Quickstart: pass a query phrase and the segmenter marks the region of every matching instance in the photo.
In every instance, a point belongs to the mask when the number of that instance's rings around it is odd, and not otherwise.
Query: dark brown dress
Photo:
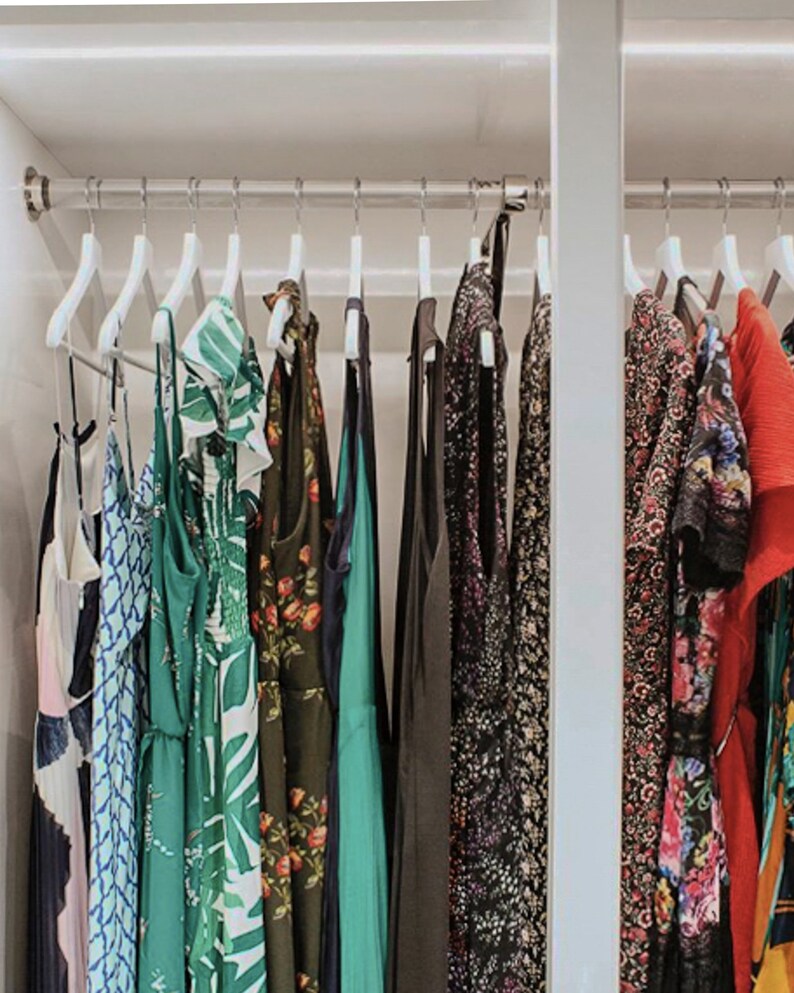
[[[446,869],[449,857],[450,733],[449,551],[444,510],[444,347],[435,330],[435,299],[424,299],[418,305],[413,328],[410,362],[409,423],[396,615],[393,735],[397,750],[397,787],[387,989],[391,993],[446,993],[448,974],[449,887]],[[430,348],[436,348],[433,361],[424,360]]]
[[[271,309],[278,295],[288,294],[294,310],[284,335],[295,347],[291,374],[282,355],[277,355],[269,384],[267,440],[274,462],[263,475],[261,511],[249,539],[249,588],[252,596],[251,619],[259,656],[260,740],[262,803],[260,818],[268,993],[319,992],[326,827],[327,823],[327,777],[331,746],[331,713],[324,680],[322,656],[322,585],[324,560],[333,508],[324,416],[316,367],[317,318],[310,314],[304,327],[298,285],[286,280],[266,302]]]

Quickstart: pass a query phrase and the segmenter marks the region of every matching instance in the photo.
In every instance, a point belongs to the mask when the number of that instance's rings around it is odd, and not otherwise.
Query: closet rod
[[[476,181],[478,205],[483,209],[496,208],[503,202],[509,211],[523,211],[532,197],[538,197],[525,175],[515,175],[495,180],[427,181],[424,194],[421,181],[361,181],[358,201],[361,208],[421,208],[423,200],[426,209],[450,208],[465,209],[474,207],[473,185]],[[92,210],[142,209],[142,182],[141,178],[121,179],[105,179],[101,177],[82,179],[48,177],[29,167],[25,175],[23,194],[29,216],[34,220],[52,208],[85,209],[89,201]],[[298,184],[295,180],[274,181],[240,180],[238,188],[241,205],[249,208],[296,207]],[[300,183],[300,202],[302,207],[353,207],[354,181],[307,180]],[[147,209],[187,209],[189,180],[160,180],[147,178],[145,188]],[[233,180],[199,179],[193,183],[197,210],[233,208]]]
[[[22,192],[29,216],[34,220],[52,208],[85,209],[88,195],[93,210],[141,209],[141,179],[80,179],[47,177],[30,166],[26,172]],[[669,197],[663,180],[630,181],[625,184],[625,206],[629,209],[664,209],[668,204],[673,209],[723,209],[724,197],[719,178],[702,180],[672,180],[669,184]],[[518,211],[539,206],[539,190],[543,190],[544,207],[552,205],[549,184],[528,181],[526,176],[515,175],[496,180],[476,180],[480,206],[496,208],[503,199],[509,210]],[[422,205],[421,181],[361,181],[359,204],[363,207],[417,209]],[[794,180],[730,180],[730,208],[772,209],[781,206],[781,189],[794,191]],[[241,180],[239,184],[240,199],[248,208],[294,207],[296,200],[295,180],[271,181]],[[301,204],[310,207],[346,207],[352,203],[354,182],[307,180],[302,185]],[[465,209],[472,207],[471,181],[428,181],[426,185],[426,209],[452,208]],[[187,207],[188,180],[146,180],[147,208],[180,209]],[[233,180],[200,180],[198,184],[197,209],[231,209]]]

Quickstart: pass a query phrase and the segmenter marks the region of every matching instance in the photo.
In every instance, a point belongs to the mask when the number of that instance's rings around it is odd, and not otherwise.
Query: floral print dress
[[[256,653],[249,626],[246,575],[246,525],[261,470],[271,461],[264,438],[265,403],[264,388],[254,351],[228,300],[219,296],[181,350],[186,369],[181,418],[192,466],[201,484],[200,508],[208,594],[197,687],[196,724],[189,738],[202,744],[202,760],[190,789],[199,789],[199,802],[187,805],[197,823],[187,825],[189,878],[196,880],[197,891],[188,891],[188,899],[197,909],[189,954],[192,993],[265,993],[266,975],[259,850],[259,754],[257,742],[257,698]]]
[[[733,989],[730,928],[728,918],[728,876],[722,815],[716,781],[715,759],[710,740],[710,702],[724,621],[726,590],[740,582],[749,539],[750,482],[746,439],[732,391],[730,365],[717,316],[707,312],[698,331],[697,375],[699,382],[695,425],[692,433],[673,524],[677,553],[672,664],[672,707],[670,748],[659,854],[659,873],[655,901],[656,940],[652,950],[649,990],[676,993],[719,993]]]
[[[625,568],[622,857],[621,878],[621,990],[625,993],[646,993],[648,986],[648,958],[653,919],[653,904],[663,803],[671,642],[671,603],[674,568],[672,521],[685,453],[692,429],[695,405],[694,361],[682,324],[648,290],[636,295],[626,342],[625,377]]]
[[[293,310],[285,335],[295,348],[292,368],[277,354],[268,389],[267,437],[274,463],[263,476],[260,512],[249,535],[249,579],[251,620],[258,656],[259,736],[262,787],[260,816],[261,886],[264,904],[269,993],[293,993],[296,989],[316,993],[320,988],[321,935],[327,825],[327,776],[331,745],[331,712],[324,681],[322,651],[323,565],[333,511],[325,423],[316,363],[318,324],[313,314],[304,325],[298,285],[286,280],[265,300],[271,310],[279,296],[289,297]]]
[[[501,328],[496,320],[493,282],[484,262],[466,269],[456,294],[446,351],[445,415],[445,501],[450,552],[452,656],[452,674],[449,992],[460,993],[482,990],[491,993],[514,993],[529,989],[523,966],[523,888],[520,881],[524,823],[509,745],[513,730],[514,714],[506,522],[507,442],[503,391],[506,357]],[[494,334],[496,362],[492,369],[480,365],[480,341],[483,330]]]
[[[516,739],[515,743],[522,808],[527,824],[522,872],[527,928],[527,976],[532,990],[541,993],[546,987],[546,950],[548,842],[548,754],[550,575],[550,452],[551,296],[545,295],[537,302],[523,348],[520,389],[520,430],[516,469],[511,564],[512,600],[515,647]]]

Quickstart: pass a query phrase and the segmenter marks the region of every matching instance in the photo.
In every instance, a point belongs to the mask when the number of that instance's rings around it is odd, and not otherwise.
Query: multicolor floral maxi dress
[[[637,295],[626,340],[625,379],[625,565],[623,759],[623,827],[621,889],[621,989],[624,993],[646,993],[664,787],[664,764],[667,756],[669,680],[672,634],[672,600],[674,569],[672,520],[687,446],[694,422],[695,400],[694,358],[681,322],[647,290]]]
[[[187,803],[199,823],[188,826],[189,861],[199,860],[198,870],[189,869],[189,878],[198,878],[198,892],[188,892],[188,899],[199,908],[189,956],[193,993],[262,993],[267,988],[259,858],[259,755],[257,743],[256,653],[249,629],[246,572],[246,519],[256,497],[252,490],[270,459],[264,437],[265,402],[263,382],[253,349],[228,300],[219,296],[201,324],[181,349],[187,370],[181,415],[183,428],[201,485],[201,517],[208,581],[208,609],[204,631],[195,729],[189,737],[203,741],[203,761],[199,770],[200,804]]]
[[[672,658],[671,732],[654,908],[656,931],[652,952],[648,990],[664,993],[726,993],[734,988],[728,908],[728,875],[722,814],[716,780],[715,758],[711,743],[710,703],[725,615],[726,591],[740,582],[749,540],[750,482],[746,439],[732,391],[730,364],[716,315],[707,312],[698,331],[697,374],[697,407],[673,522],[677,547]]]
[[[449,538],[452,629],[452,744],[449,992],[458,993],[486,990],[490,993],[517,993],[528,989],[524,966],[523,934],[524,896],[520,878],[524,823],[509,745],[513,730],[513,681],[506,525],[507,443],[503,388],[506,360],[502,332],[495,317],[494,287],[484,262],[466,269],[456,295],[446,351],[445,500]],[[496,359],[493,369],[480,365],[481,331],[493,333]]]
[[[331,716],[322,667],[322,576],[332,510],[331,483],[323,409],[316,367],[317,320],[311,313],[304,326],[298,285],[286,280],[266,301],[272,309],[278,296],[288,296],[294,309],[286,329],[286,339],[294,345],[294,360],[288,373],[286,359],[277,354],[269,385],[267,435],[274,462],[263,476],[260,512],[249,538],[249,585],[251,592],[251,624],[255,635],[259,664],[259,745],[261,757],[261,882],[264,904],[269,993],[293,993],[296,989],[317,993],[319,986],[325,849],[327,826],[327,775],[331,744]]]

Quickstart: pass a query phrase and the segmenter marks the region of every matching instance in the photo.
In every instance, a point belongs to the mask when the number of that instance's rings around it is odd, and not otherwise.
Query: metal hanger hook
[[[420,184],[420,210],[422,234],[426,234],[426,208],[427,186],[427,182],[426,177],[422,177]]]
[[[144,175],[141,180],[140,191],[142,218],[142,232],[145,236],[147,233],[147,220],[148,202],[147,179]]]
[[[776,231],[776,235],[779,239],[782,234],[782,223],[783,215],[786,205],[787,190],[785,181],[782,177],[778,177],[774,182],[776,193],[777,212]]]
[[[477,177],[472,177],[469,182],[469,186],[472,209],[472,235],[476,237],[477,231],[477,225],[479,213],[480,197],[481,188]]]
[[[302,231],[303,188],[304,183],[302,178],[297,177],[295,181],[294,192],[294,196],[296,219],[298,231]]]
[[[360,214],[361,192],[361,179],[357,176],[354,180],[353,202],[355,230],[357,235],[359,234],[360,226]]]
[[[545,210],[545,185],[542,177],[538,177],[535,181],[535,186],[536,206],[539,212],[539,234],[543,235],[543,225]]]
[[[91,234],[95,233],[95,226],[91,200],[91,184],[96,181],[96,176],[88,176],[85,182],[85,186],[84,193]]]
[[[195,233],[197,226],[198,192],[198,181],[195,176],[191,176],[188,181],[187,191],[188,207],[190,215],[191,225],[193,232]]]
[[[663,188],[665,219],[665,238],[670,238],[670,219],[672,204],[672,192],[669,178],[665,176],[662,182]]]
[[[723,176],[719,181],[720,188],[722,195],[723,212],[722,223],[723,238],[727,236],[728,218],[730,208],[731,196],[731,192],[729,180]]]
[[[233,218],[234,232],[238,234],[239,228],[240,196],[240,180],[236,175],[232,181],[232,200]]]

